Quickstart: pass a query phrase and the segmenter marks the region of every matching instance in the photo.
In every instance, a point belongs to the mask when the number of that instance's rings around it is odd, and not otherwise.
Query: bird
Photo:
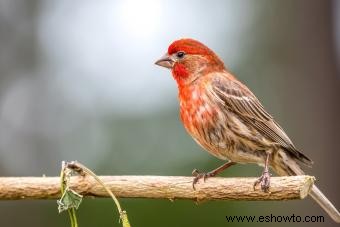
[[[302,165],[311,166],[313,161],[296,148],[283,129],[265,109],[261,103],[248,87],[238,80],[225,66],[220,57],[203,43],[191,38],[182,38],[171,43],[167,50],[166,54],[156,61],[156,65],[169,69],[177,85],[180,110],[180,117],[185,129],[200,146],[214,156],[227,162],[221,166],[207,173],[201,172],[195,169],[192,174],[194,174],[193,187],[195,191],[195,184],[200,180],[215,176],[226,169],[238,163],[254,163],[264,167],[262,174],[254,183],[254,191],[257,184],[265,193],[270,191],[270,168],[280,176],[286,176],[303,175]],[[340,213],[314,183],[309,194],[330,216],[334,221],[340,223]]]

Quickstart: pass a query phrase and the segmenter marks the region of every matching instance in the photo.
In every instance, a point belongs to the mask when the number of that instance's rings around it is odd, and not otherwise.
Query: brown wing
[[[269,139],[276,143],[280,145],[288,151],[301,162],[307,165],[311,165],[312,161],[307,157],[296,149],[292,142],[280,126],[275,121],[271,115],[267,113],[263,106],[255,96],[247,87],[236,80],[231,80],[222,75],[218,76],[215,75],[212,84],[212,92],[224,103],[226,108],[241,117],[244,121],[252,126]]]

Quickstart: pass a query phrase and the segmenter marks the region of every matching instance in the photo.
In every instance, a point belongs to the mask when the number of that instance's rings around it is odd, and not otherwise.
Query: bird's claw
[[[270,184],[270,175],[269,171],[264,171],[261,176],[262,177],[260,177],[255,181],[253,186],[255,191],[255,188],[259,183],[261,187],[261,189],[264,193],[265,192],[269,192]]]
[[[192,185],[194,190],[196,189],[195,186],[195,185],[199,180],[200,179],[204,178],[203,179],[204,183],[205,182],[207,178],[211,176],[210,173],[207,173],[201,172],[196,169],[195,168],[192,172],[192,174],[194,177]]]

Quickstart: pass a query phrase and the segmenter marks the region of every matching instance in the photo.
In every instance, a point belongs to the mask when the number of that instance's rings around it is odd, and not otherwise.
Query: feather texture
[[[221,72],[211,75],[207,75],[207,77],[211,77],[211,89],[215,96],[219,98],[222,102],[227,111],[230,111],[236,114],[241,118],[251,127],[255,128],[259,133],[264,135],[271,141],[280,145],[299,161],[309,166],[312,164],[312,161],[302,153],[298,151],[292,142],[283,130],[281,126],[275,121],[271,115],[267,113],[263,106],[252,92],[246,87],[238,81],[234,80],[228,80],[228,72]]]

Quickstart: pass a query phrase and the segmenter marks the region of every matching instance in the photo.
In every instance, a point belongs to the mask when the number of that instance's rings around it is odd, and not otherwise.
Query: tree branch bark
[[[271,184],[270,193],[262,192],[259,188],[253,189],[253,184],[256,178],[223,178],[219,177],[207,179],[204,183],[201,179],[196,186],[196,190],[193,190],[192,185],[193,177],[167,176],[100,176],[100,178],[117,197],[130,198],[142,198],[165,199],[173,200],[176,199],[188,199],[197,201],[216,200],[281,200],[302,199],[306,197],[314,182],[314,177],[308,176],[274,177],[271,178]],[[0,177],[0,200],[40,199],[56,199],[60,197],[60,177]],[[104,197],[108,196],[104,189],[90,176],[77,176],[71,177],[70,184],[70,188],[85,196]]]

